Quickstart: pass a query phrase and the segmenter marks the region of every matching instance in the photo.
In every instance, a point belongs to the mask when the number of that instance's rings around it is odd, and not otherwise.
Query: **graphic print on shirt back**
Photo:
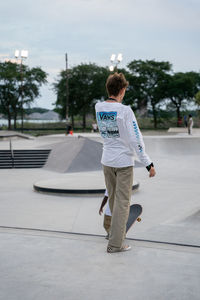
[[[100,133],[103,138],[113,138],[120,137],[119,130],[117,123],[117,112],[97,112],[97,120]]]

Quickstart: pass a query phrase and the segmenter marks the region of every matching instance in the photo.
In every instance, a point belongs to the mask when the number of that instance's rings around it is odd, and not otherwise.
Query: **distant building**
[[[59,114],[53,111],[50,110],[44,113],[33,113],[28,116],[28,119],[35,120],[52,120],[59,121],[60,119]]]
[[[27,115],[27,119],[37,120],[41,120],[42,118],[42,114],[40,113],[34,113]]]
[[[60,119],[59,114],[53,111],[49,111],[47,112],[42,114],[42,118],[45,120],[55,120],[59,121]]]

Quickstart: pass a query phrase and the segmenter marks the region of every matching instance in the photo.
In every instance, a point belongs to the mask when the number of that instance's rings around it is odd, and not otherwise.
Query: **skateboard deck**
[[[140,215],[142,214],[142,206],[138,204],[134,204],[130,206],[130,210],[128,219],[126,227],[126,232],[128,232],[128,231],[132,225],[133,225],[136,220],[139,222],[141,221]]]

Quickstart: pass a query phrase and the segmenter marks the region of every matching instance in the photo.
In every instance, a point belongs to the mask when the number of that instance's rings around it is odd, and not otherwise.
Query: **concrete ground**
[[[105,253],[107,242],[104,237],[105,233],[102,227],[103,217],[98,215],[98,211],[102,198],[98,196],[70,197],[37,193],[33,189],[33,183],[42,180],[63,178],[63,174],[56,173],[41,169],[26,169],[0,170],[0,271],[0,299],[4,300],[55,299],[84,299],[134,299],[139,298],[143,300],[194,299],[199,299],[200,289],[200,241],[199,226],[200,222],[199,191],[200,166],[199,157],[199,149],[200,139],[197,135],[192,137],[176,135],[174,136],[149,136],[145,138],[146,148],[156,166],[157,177],[150,179],[145,168],[135,168],[135,178],[140,184],[139,191],[132,196],[132,203],[140,203],[143,207],[142,221],[130,229],[127,242],[132,246],[132,250],[126,253],[110,254]],[[46,147],[56,140],[60,141],[66,137],[58,136],[53,136],[30,140],[13,140],[13,146],[19,147]],[[4,149],[9,141],[0,141],[0,149]],[[91,138],[98,140],[98,135],[90,135]],[[77,188],[81,179],[77,176]]]
[[[106,299],[152,299],[156,300],[169,299],[177,299],[182,300],[195,299],[199,299],[200,288],[199,281],[199,251],[195,249],[190,249],[182,247],[179,248],[167,246],[157,246],[147,243],[135,242],[131,241],[132,251],[125,253],[113,254],[113,255],[105,253],[106,239],[99,237],[78,236],[74,235],[30,232],[13,230],[0,231],[1,245],[1,264],[0,299],[7,299],[11,300],[22,299],[47,299],[51,300],[60,299],[74,300],[79,299],[95,300]]]

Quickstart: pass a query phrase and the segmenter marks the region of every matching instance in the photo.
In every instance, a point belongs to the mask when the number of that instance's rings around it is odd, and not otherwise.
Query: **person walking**
[[[190,114],[188,118],[188,134],[191,135],[192,135],[193,121],[192,115]]]
[[[97,123],[101,136],[103,139],[103,150],[101,162],[103,166],[106,187],[108,192],[109,205],[112,215],[111,226],[109,234],[109,240],[107,248],[107,253],[112,253],[130,250],[131,246],[123,244],[126,234],[126,225],[129,213],[130,204],[133,180],[133,168],[134,162],[133,155],[135,150],[140,160],[147,169],[149,173],[149,177],[153,177],[156,174],[153,162],[146,153],[142,135],[138,126],[134,113],[130,107],[122,104],[128,83],[122,73],[114,73],[108,77],[106,84],[108,99],[103,102],[98,102],[95,106]]]

